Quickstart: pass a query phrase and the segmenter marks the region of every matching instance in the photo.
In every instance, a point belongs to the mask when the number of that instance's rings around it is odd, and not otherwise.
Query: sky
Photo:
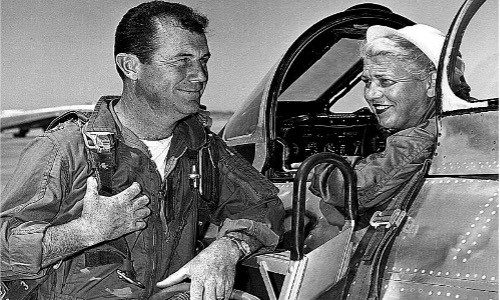
[[[77,1],[35,0],[1,0],[0,71],[0,110],[31,109],[70,105],[95,103],[101,95],[121,95],[121,81],[114,67],[113,49],[114,31],[123,14],[130,8],[142,2],[135,0],[81,0]],[[209,63],[209,81],[201,102],[211,110],[233,111],[238,108],[271,67],[278,61],[295,39],[308,28],[329,15],[340,12],[352,6],[367,1],[353,0],[215,0],[205,1],[180,0],[176,1],[190,6],[208,17],[210,22],[207,34],[208,42],[212,56]],[[370,2],[387,6],[394,12],[420,23],[428,24],[446,32],[462,0],[374,0]]]

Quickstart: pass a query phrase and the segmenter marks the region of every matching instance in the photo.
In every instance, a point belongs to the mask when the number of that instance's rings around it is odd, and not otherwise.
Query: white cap
[[[427,55],[437,68],[441,51],[444,44],[445,36],[442,32],[435,28],[424,24],[415,24],[417,25],[407,26],[398,30],[385,26],[375,25],[368,28],[366,34],[366,40],[370,42],[378,38],[385,37],[389,35],[394,35],[399,36],[409,41],[419,48],[423,53]]]

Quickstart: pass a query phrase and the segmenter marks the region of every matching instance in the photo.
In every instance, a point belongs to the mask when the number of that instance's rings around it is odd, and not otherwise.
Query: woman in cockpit
[[[391,135],[387,138],[385,151],[368,156],[356,162],[354,167],[357,178],[357,188],[361,228],[365,226],[374,211],[384,209],[403,189],[431,158],[437,141],[435,93],[436,71],[445,37],[440,31],[427,25],[418,24],[397,30],[383,26],[372,26],[368,28],[365,42],[361,49],[361,54],[364,64],[361,80],[365,83],[364,97],[377,119],[379,125],[390,131]],[[324,228],[335,226],[342,227],[344,223],[343,211],[344,201],[343,193],[344,183],[339,172],[320,166],[315,171],[311,188],[312,192],[321,197],[320,207],[325,218],[314,231],[325,235]],[[462,77],[454,84],[467,93],[470,89]]]

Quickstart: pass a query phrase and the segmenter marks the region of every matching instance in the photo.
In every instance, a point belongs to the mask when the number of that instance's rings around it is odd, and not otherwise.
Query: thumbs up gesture
[[[94,244],[104,241],[114,239],[135,231],[143,229],[147,226],[145,219],[152,211],[146,205],[150,202],[148,197],[140,194],[141,189],[139,184],[135,182],[129,187],[123,191],[113,196],[109,197],[102,196],[98,194],[98,187],[96,179],[92,176],[87,179],[87,189],[83,201],[83,207],[81,219],[87,227],[88,231],[93,233]]]

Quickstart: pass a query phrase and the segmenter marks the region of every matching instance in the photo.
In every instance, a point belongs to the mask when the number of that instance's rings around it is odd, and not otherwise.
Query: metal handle
[[[292,230],[293,236],[292,247],[290,255],[291,260],[297,261],[303,259],[304,238],[304,224],[306,185],[308,175],[313,168],[320,164],[327,163],[333,165],[339,169],[344,179],[344,200],[348,213],[349,220],[355,220],[357,216],[358,202],[357,204],[356,177],[354,171],[350,164],[341,156],[330,152],[325,152],[312,155],[305,160],[300,166],[294,179],[292,211]]]

